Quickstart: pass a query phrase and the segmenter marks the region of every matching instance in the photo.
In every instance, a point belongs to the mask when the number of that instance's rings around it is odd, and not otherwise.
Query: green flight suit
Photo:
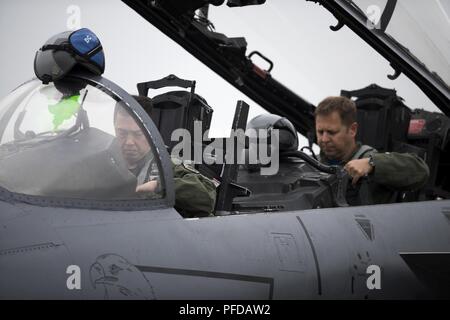
[[[185,217],[195,217],[212,216],[214,210],[216,199],[216,184],[211,180],[203,175],[191,166],[183,163],[179,165],[173,164],[175,192],[175,208]]]
[[[175,200],[175,208],[184,218],[197,217],[212,216],[215,207],[216,197],[216,188],[219,184],[204,176],[191,165],[185,163],[175,164],[172,159],[173,176],[174,178]],[[150,198],[155,196],[160,197],[160,175],[158,167],[151,152],[149,152],[141,161],[138,167],[132,171],[137,178],[137,184],[139,185],[151,180],[157,180],[159,188],[152,194],[145,194],[141,196],[144,198]]]
[[[357,143],[357,147],[350,160],[366,158],[372,156],[375,167],[373,171],[368,175],[368,190],[372,203],[377,204],[395,202],[398,191],[411,191],[421,189],[426,183],[429,176],[429,168],[423,160],[414,154],[406,153],[398,153],[394,152],[378,153],[376,149]],[[350,181],[347,190],[347,201],[351,204],[355,204],[349,199],[349,195],[354,194],[353,185],[352,187]],[[330,164],[331,161],[327,159],[321,154],[320,160],[325,164]],[[347,162],[338,164],[344,166]]]

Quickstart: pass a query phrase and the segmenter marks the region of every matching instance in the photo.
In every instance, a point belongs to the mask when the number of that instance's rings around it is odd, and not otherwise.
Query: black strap
[[[351,160],[357,159],[361,159],[366,153],[370,151],[374,151],[375,150],[374,148],[367,145],[362,145],[354,155]]]
[[[59,50],[70,51],[74,51],[72,47],[68,44],[64,44],[56,45],[52,44],[48,44],[43,46],[42,46],[41,50],[43,51],[52,50]]]
[[[81,54],[80,52],[73,48],[73,46],[67,43],[63,43],[65,44],[53,45],[55,44],[50,44],[44,45],[41,49],[42,51],[53,50],[57,50],[66,51],[77,55],[85,58],[89,58],[96,54],[102,50],[102,45],[99,45],[86,54]]]
[[[381,29],[383,32],[386,31],[388,25],[393,15],[397,2],[397,0],[388,0],[388,1],[382,14],[380,21],[380,25]]]
[[[181,79],[172,74],[160,80],[158,80],[145,82],[137,84],[137,88],[140,95],[144,96],[148,96],[149,89],[158,89],[170,86],[173,86],[185,88],[191,88],[191,94],[192,96],[195,92],[196,81],[193,81]]]

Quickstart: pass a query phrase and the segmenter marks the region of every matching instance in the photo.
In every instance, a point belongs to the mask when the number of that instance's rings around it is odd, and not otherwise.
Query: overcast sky
[[[131,93],[136,93],[136,83],[161,78],[172,73],[182,78],[197,81],[197,93],[204,97],[214,109],[211,136],[226,136],[229,132],[236,102],[239,98],[247,101],[251,107],[249,119],[265,111],[215,74],[119,0],[66,0],[4,1],[0,3],[0,32],[3,44],[0,53],[0,97],[4,97],[15,87],[34,76],[33,67],[34,53],[48,38],[73,26],[79,16],[81,27],[88,27],[98,35],[104,47],[106,58],[106,70],[104,76]],[[411,108],[422,108],[437,111],[430,100],[408,79],[402,75],[395,81],[389,81],[385,75],[394,73],[388,62],[345,27],[337,32],[332,32],[328,27],[337,23],[332,15],[315,3],[297,0],[268,1],[265,6],[228,9],[228,7],[212,8],[210,14],[217,31],[232,37],[247,35],[248,51],[257,50],[272,59],[275,65],[271,75],[314,105],[328,95],[339,95],[341,89],[359,89],[373,83],[390,88],[395,88]],[[265,68],[264,62],[258,62]]]

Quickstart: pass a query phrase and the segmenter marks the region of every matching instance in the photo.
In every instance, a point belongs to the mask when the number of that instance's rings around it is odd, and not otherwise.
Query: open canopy
[[[259,7],[264,7],[270,1],[227,1],[228,6],[222,1],[191,0],[181,3],[170,0],[163,0],[152,2],[133,0],[122,0],[129,6],[213,70],[269,112],[288,117],[302,135],[306,136],[314,126],[313,105],[286,87],[270,74],[273,64],[269,57],[263,57],[257,52],[247,52],[247,38],[248,26],[242,23],[241,34],[224,34],[214,28],[214,17],[209,17],[205,5],[215,5],[214,10],[250,11],[266,25],[275,26],[283,29],[283,34],[290,34],[289,26],[296,24],[295,30],[307,30],[309,22],[299,19],[285,23],[283,11],[294,12],[300,9],[301,1],[289,1],[277,2],[276,9],[270,17],[258,17]],[[391,79],[403,74],[413,81],[436,106],[447,115],[450,115],[449,60],[450,55],[449,44],[448,6],[439,1],[427,2],[416,0],[393,1],[389,0],[370,1],[330,0],[306,0],[317,3],[337,17],[338,24],[332,28],[336,31],[345,25],[364,40],[386,59],[393,69]],[[266,60],[264,71],[254,63],[255,58]],[[279,42],[290,42],[289,36],[280,35]],[[261,4],[244,8],[235,8],[235,6],[246,6],[250,4]],[[239,20],[231,23],[239,25]]]

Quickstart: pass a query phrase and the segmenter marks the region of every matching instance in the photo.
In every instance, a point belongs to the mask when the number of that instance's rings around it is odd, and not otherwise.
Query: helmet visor
[[[60,79],[66,75],[74,66],[77,63],[70,53],[63,51],[43,50],[45,51],[39,50],[36,54],[34,64],[34,68],[36,76],[41,80],[46,82]]]

